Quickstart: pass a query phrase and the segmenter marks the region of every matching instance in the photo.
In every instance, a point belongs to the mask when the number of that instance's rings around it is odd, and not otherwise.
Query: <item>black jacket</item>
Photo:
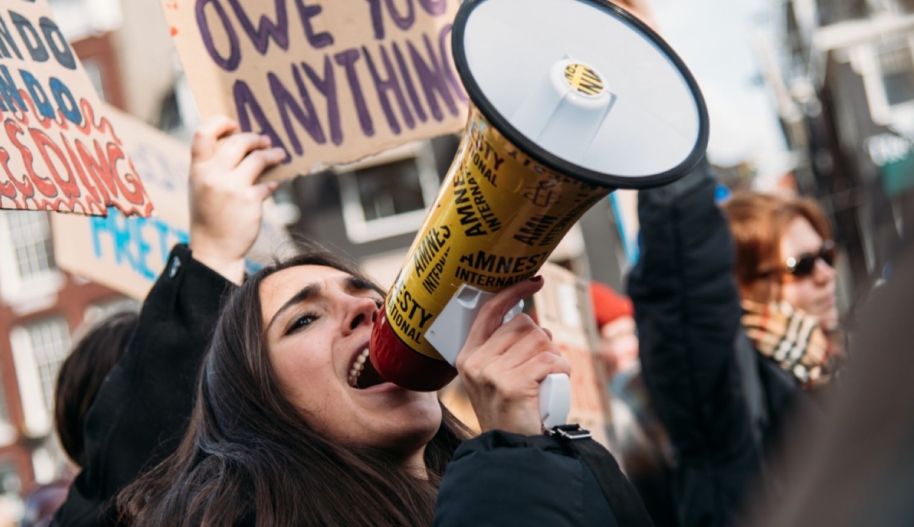
[[[110,501],[128,483],[172,453],[177,447],[192,410],[199,367],[217,319],[222,296],[234,287],[222,277],[193,259],[187,246],[177,246],[172,252],[168,264],[144,303],[137,330],[122,359],[107,377],[88,416],[85,430],[87,462],[54,520],[59,526],[87,526],[115,524],[114,508]],[[457,451],[442,481],[434,524],[442,527],[477,525],[619,525],[594,473],[559,441],[550,437],[527,437],[495,431],[465,442]],[[598,454],[613,467],[610,476],[617,499],[624,498],[619,510],[647,517],[633,490],[607,451]],[[241,519],[238,525],[254,525],[254,515]]]
[[[733,274],[734,250],[728,222],[715,204],[716,180],[709,164],[705,161],[696,170],[670,186],[640,192],[641,257],[629,278],[628,291],[633,301],[640,342],[640,356],[643,375],[654,408],[667,430],[677,456],[676,499],[681,526],[726,526],[738,523],[745,495],[765,466],[766,453],[780,440],[784,421],[798,405],[809,405],[794,378],[756,352],[740,328],[741,311],[739,294]]]
[[[136,331],[123,356],[106,378],[87,416],[84,432],[87,463],[72,485],[66,501],[55,516],[53,525],[64,527],[113,524],[113,508],[108,502],[145,469],[153,467],[176,449],[192,411],[198,369],[212,331],[215,327],[222,294],[233,286],[216,272],[192,259],[190,249],[180,244],[173,249],[165,269],[144,302]]]

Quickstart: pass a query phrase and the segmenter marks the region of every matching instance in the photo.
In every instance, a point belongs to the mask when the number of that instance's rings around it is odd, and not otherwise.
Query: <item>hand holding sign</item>
[[[238,129],[238,124],[224,116],[216,116],[201,125],[193,138],[189,189],[191,214],[190,245],[194,252],[194,258],[239,285],[243,279],[245,255],[254,243],[260,230],[263,213],[261,203],[279,187],[277,182],[253,184],[264,170],[281,162],[286,153],[280,148],[270,148],[270,139],[250,132],[230,135]]]

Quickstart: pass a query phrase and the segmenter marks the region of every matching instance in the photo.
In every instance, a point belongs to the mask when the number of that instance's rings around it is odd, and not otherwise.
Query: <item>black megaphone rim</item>
[[[503,116],[499,113],[478,84],[470,70],[464,45],[465,32],[468,19],[474,9],[488,0],[463,0],[454,22],[452,34],[452,51],[457,71],[472,102],[489,122],[507,139],[539,163],[556,172],[604,187],[636,189],[660,186],[679,179],[695,167],[704,158],[709,138],[709,119],[706,105],[698,84],[682,59],[656,32],[627,11],[605,0],[575,0],[605,11],[622,19],[632,25],[660,48],[672,62],[689,87],[696,104],[699,115],[699,129],[698,138],[689,155],[678,165],[662,173],[644,176],[621,176],[595,171],[565,160],[547,151],[522,134]]]

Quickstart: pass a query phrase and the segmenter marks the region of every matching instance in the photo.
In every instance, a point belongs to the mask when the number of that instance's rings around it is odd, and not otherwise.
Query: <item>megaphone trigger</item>
[[[544,429],[549,429],[566,423],[571,405],[571,399],[570,380],[569,376],[563,373],[549,375],[541,382],[539,392],[539,410]]]

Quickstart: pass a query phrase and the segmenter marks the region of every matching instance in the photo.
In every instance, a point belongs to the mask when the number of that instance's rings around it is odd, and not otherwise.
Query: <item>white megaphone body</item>
[[[615,188],[644,188],[670,183],[692,169],[703,156],[708,140],[707,112],[698,86],[680,59],[659,36],[627,12],[601,0],[465,0],[454,23],[452,47],[456,67],[472,102],[467,130],[457,156],[391,290],[370,341],[370,362],[382,378],[413,390],[439,390],[456,375],[455,362],[481,306],[499,290],[533,277],[569,229],[589,208]],[[566,375],[552,375],[541,384],[540,408],[546,429],[564,423],[570,407],[570,383]],[[520,313],[520,305],[505,320]]]

